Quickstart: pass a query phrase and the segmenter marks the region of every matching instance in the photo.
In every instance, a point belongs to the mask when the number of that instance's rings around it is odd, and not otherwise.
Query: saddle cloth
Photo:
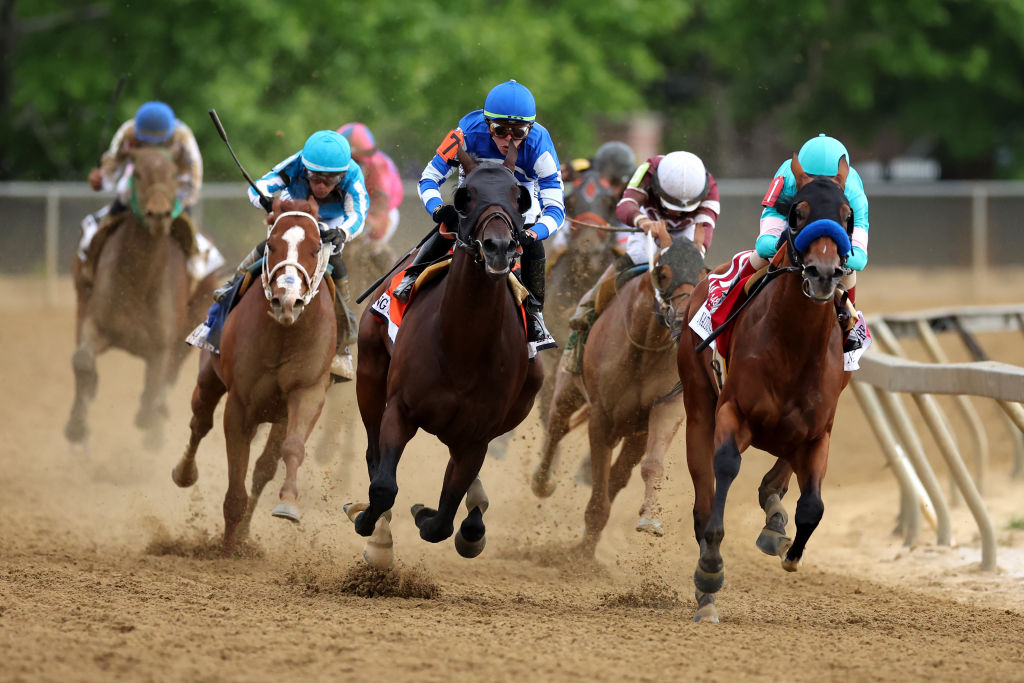
[[[451,256],[430,265],[419,274],[407,301],[403,302],[393,297],[393,291],[401,282],[405,274],[405,269],[402,269],[394,275],[385,291],[370,306],[371,313],[383,324],[387,324],[389,338],[394,342],[406,311],[416,297],[417,291],[427,283],[444,276],[448,271],[451,261]],[[509,289],[518,306],[524,332],[527,334],[526,313],[522,303],[529,294],[528,290],[521,284],[513,271],[508,277]],[[531,343],[530,345],[530,358],[536,353]]]
[[[756,272],[749,262],[754,250],[748,250],[734,255],[729,267],[724,273],[708,275],[708,297],[688,325],[702,339],[706,339],[715,330],[725,324],[732,312],[745,301],[750,290],[766,272],[767,267]],[[864,314],[858,310],[858,320],[848,335],[858,337],[861,347],[844,353],[844,370],[851,371],[859,369],[859,359],[872,342]],[[710,345],[717,357],[722,357],[721,364],[724,369],[726,359],[722,350],[728,350],[732,330],[730,324]]]

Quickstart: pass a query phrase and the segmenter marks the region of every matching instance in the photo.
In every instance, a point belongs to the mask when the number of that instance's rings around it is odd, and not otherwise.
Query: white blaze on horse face
[[[276,280],[276,286],[283,289],[288,301],[293,302],[302,295],[301,287],[302,281],[296,268],[291,265],[286,265]],[[287,262],[298,263],[298,246],[305,238],[305,229],[295,226],[285,232],[282,238],[288,245]]]

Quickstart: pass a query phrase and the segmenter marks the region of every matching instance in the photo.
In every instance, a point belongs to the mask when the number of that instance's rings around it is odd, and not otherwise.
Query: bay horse
[[[640,462],[646,489],[636,530],[663,535],[657,498],[664,472],[664,455],[683,419],[681,395],[675,389],[676,349],[691,292],[707,271],[699,248],[689,239],[678,235],[671,246],[650,260],[654,264],[645,275],[627,281],[594,323],[584,350],[582,383],[559,365],[541,459],[531,479],[531,488],[538,497],[548,497],[556,487],[550,478],[561,439],[569,432],[572,415],[589,402],[589,433],[592,491],[585,515],[585,532],[581,549],[591,556],[609,517],[612,500],[626,485],[635,466]],[[612,464],[612,451],[621,441],[622,448]],[[656,251],[650,237],[651,251]]]
[[[119,216],[120,223],[108,229],[104,239],[97,238],[91,247],[99,250],[90,282],[81,277],[82,262],[75,256],[72,267],[77,297],[76,326],[76,349],[72,357],[76,393],[64,434],[71,444],[85,444],[88,434],[87,413],[99,385],[95,357],[113,346],[143,359],[146,365],[144,386],[135,420],[136,426],[145,431],[144,444],[155,449],[162,443],[164,422],[167,416],[166,392],[174,383],[189,348],[181,339],[204,317],[205,304],[216,283],[216,273],[212,273],[191,287],[183,241],[192,242],[190,227],[180,222],[190,220],[185,213],[178,216],[176,165],[166,151],[154,148],[142,148],[132,151],[132,209]]]
[[[512,144],[503,164],[488,160],[474,161],[462,147],[457,153],[466,181],[455,191],[453,203],[460,216],[449,273],[414,293],[392,345],[387,329],[367,308],[362,315],[358,339],[357,400],[367,437],[366,459],[370,478],[368,505],[346,505],[346,510],[360,535],[371,536],[363,555],[369,563],[384,567],[392,561],[390,532],[385,515],[394,504],[398,490],[396,470],[406,445],[420,428],[432,434],[448,447],[450,456],[436,510],[417,504],[411,509],[421,538],[435,544],[452,536],[457,508],[465,497],[469,513],[455,538],[456,549],[464,557],[476,557],[483,549],[486,535],[482,516],[488,503],[478,476],[490,441],[516,427],[528,415],[543,378],[540,358],[530,361],[522,311],[509,290],[509,275],[517,259],[523,231],[522,213],[530,204],[530,191],[518,183],[513,173],[517,151]],[[372,558],[370,550],[383,544],[388,549],[385,557]],[[375,297],[385,296],[385,284],[376,291]]]
[[[285,462],[286,474],[273,515],[295,522],[299,521],[297,472],[305,457],[305,443],[320,414],[329,382],[329,370],[337,336],[332,294],[324,277],[330,254],[330,245],[321,245],[318,206],[312,199],[283,201],[268,234],[261,276],[262,287],[249,287],[224,324],[219,355],[206,350],[201,352],[199,372],[191,401],[190,439],[183,455],[172,471],[172,480],[180,487],[189,487],[199,478],[195,459],[200,440],[212,429],[215,405],[227,393],[223,422],[228,460],[228,487],[223,506],[225,525],[222,555],[231,556],[237,542],[247,535],[251,517],[263,488],[273,478],[280,459]],[[251,442],[259,423],[273,423],[264,450],[254,466],[251,497],[245,493]]]
[[[783,569],[796,572],[807,543],[824,512],[821,493],[838,399],[851,374],[844,370],[842,335],[832,301],[850,249],[849,232],[852,228],[852,211],[843,191],[849,168],[844,158],[835,177],[807,176],[794,154],[792,168],[798,190],[789,212],[789,226],[783,237],[785,243],[769,266],[766,283],[736,316],[727,350],[721,349],[727,373],[718,392],[711,348],[696,352],[701,339],[687,326],[678,349],[678,372],[682,382],[686,417],[686,455],[695,491],[694,530],[701,551],[694,578],[698,608],[694,621],[719,621],[714,597],[725,579],[720,548],[724,533],[724,507],[729,487],[739,471],[742,453],[751,445],[779,458],[759,486],[759,501],[767,522],[756,544],[764,553],[781,556]],[[792,541],[785,536],[786,512],[781,501],[795,472],[800,490],[795,512],[796,534]],[[697,314],[707,295],[707,278],[690,298],[689,319]]]

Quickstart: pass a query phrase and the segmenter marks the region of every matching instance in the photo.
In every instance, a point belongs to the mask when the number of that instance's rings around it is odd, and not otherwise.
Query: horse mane
[[[279,214],[288,211],[297,211],[311,214],[315,219],[319,219],[319,212],[318,214],[319,204],[311,197],[307,199],[294,199],[282,200],[280,204],[280,210]]]

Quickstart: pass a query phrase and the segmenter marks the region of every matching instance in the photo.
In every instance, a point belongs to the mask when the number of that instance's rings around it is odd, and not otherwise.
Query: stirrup
[[[333,382],[338,383],[350,381],[355,378],[355,369],[353,360],[348,348],[349,347],[345,347],[342,352],[335,355],[332,360],[330,371]]]

